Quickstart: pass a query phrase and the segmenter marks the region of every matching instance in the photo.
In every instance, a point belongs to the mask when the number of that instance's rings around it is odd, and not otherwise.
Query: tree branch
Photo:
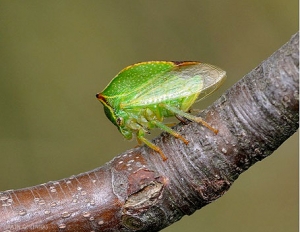
[[[216,136],[210,130],[196,123],[180,124],[175,127],[190,143],[186,145],[166,133],[155,139],[155,143],[162,149],[168,160],[163,162],[158,154],[146,147],[135,148],[121,154],[105,165],[92,171],[58,181],[50,182],[29,188],[0,192],[0,231],[140,231],[157,231],[177,221],[185,215],[189,215],[223,195],[230,187],[240,174],[257,162],[268,156],[275,150],[298,129],[298,88],[298,72],[299,68],[298,51],[299,36],[297,32],[291,40],[232,87],[211,106],[199,115],[220,131]]]

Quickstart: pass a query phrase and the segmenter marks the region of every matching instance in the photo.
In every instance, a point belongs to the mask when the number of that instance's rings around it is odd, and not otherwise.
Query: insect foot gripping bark
[[[108,118],[118,129],[123,136],[127,139],[131,139],[135,135],[139,143],[143,143],[158,153],[164,161],[167,159],[162,150],[157,146],[144,137],[152,128],[159,128],[188,144],[188,141],[177,132],[162,122],[164,118],[175,116],[179,118],[184,118],[201,124],[217,134],[218,130],[213,127],[199,117],[187,113],[192,105],[215,91],[222,84],[226,77],[226,72],[215,66],[203,63],[191,61],[179,62],[156,61],[138,63],[127,67],[116,75],[104,90],[96,95],[99,101],[103,104],[105,113]]]

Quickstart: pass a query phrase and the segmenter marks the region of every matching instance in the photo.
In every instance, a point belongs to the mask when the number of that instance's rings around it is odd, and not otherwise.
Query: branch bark
[[[155,139],[155,143],[160,147],[169,159],[163,162],[158,154],[146,147],[135,148],[116,156],[113,160],[101,167],[86,173],[24,189],[0,192],[0,231],[145,231],[157,231],[177,221],[185,215],[189,215],[223,195],[230,187],[240,174],[257,162],[270,155],[275,150],[298,129],[299,84],[298,79],[299,65],[298,52],[299,37],[298,32],[291,40],[232,87],[211,106],[199,115],[220,131],[216,136],[206,128],[195,123],[181,124],[175,127],[190,143],[186,145],[166,133]]]

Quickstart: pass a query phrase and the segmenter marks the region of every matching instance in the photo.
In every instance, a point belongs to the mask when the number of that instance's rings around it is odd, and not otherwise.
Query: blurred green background
[[[219,91],[195,108],[202,108],[210,104],[239,79],[284,44],[298,29],[298,1],[260,0],[242,1],[238,0],[220,1],[201,0],[137,1],[56,1],[20,1],[0,0],[0,156],[0,190],[21,188],[59,179],[90,170],[102,165],[119,153],[136,145],[136,142],[126,142],[104,115],[102,106],[95,97],[121,69],[133,63],[150,60],[197,60],[217,65],[226,70],[228,75],[227,81]],[[298,231],[298,132],[270,157],[257,164],[240,177],[226,195],[198,212],[163,230],[164,232],[179,231],[192,232],[231,231],[277,231],[291,232]]]

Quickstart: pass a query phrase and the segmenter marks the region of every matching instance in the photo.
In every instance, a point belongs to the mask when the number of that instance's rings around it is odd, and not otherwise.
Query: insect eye
[[[122,125],[124,120],[122,119],[124,118],[120,117],[116,119],[116,122],[118,126],[121,126]]]

